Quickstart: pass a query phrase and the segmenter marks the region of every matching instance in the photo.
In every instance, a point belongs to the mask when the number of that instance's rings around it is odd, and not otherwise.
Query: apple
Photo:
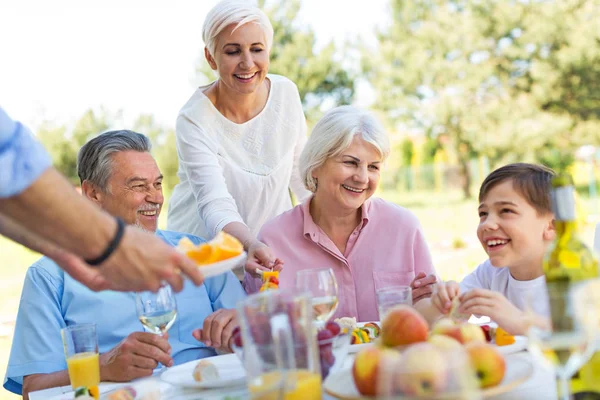
[[[376,396],[378,393],[379,372],[382,363],[390,361],[390,365],[395,365],[400,357],[400,355],[397,351],[376,346],[372,346],[364,349],[357,353],[354,362],[352,370],[353,378],[358,391],[363,395],[368,396]]]
[[[428,324],[422,315],[412,307],[407,305],[398,305],[388,311],[384,319],[381,324],[381,333],[380,337],[384,346],[393,347],[426,341],[428,334]]]
[[[503,379],[506,369],[506,363],[504,358],[495,347],[487,343],[472,342],[466,345],[466,349],[473,368],[477,377],[480,387],[485,388],[498,385]]]
[[[463,345],[464,344],[476,342],[479,343],[486,343],[486,338],[484,332],[479,325],[468,323],[464,323],[460,325],[460,331]]]
[[[443,352],[431,343],[426,342],[414,344],[408,347],[403,353],[397,374],[397,388],[404,394],[410,396],[427,396],[442,393],[446,388],[449,382],[449,365]]]
[[[439,349],[445,351],[449,351],[456,350],[462,347],[461,343],[452,337],[440,334],[434,334],[429,337],[427,341],[435,346]]]

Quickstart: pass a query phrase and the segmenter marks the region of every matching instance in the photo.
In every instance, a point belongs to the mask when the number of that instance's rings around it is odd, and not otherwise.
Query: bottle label
[[[573,186],[565,186],[563,187],[555,187],[551,192],[551,197],[553,210],[556,220],[563,221],[574,221],[576,218],[575,213],[574,194],[574,190]]]

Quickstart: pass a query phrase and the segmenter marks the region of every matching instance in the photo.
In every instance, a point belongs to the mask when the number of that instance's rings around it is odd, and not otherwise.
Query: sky
[[[125,121],[131,121],[141,113],[153,113],[158,121],[168,127],[172,127],[179,109],[187,100],[200,81],[195,78],[194,70],[204,47],[201,37],[201,29],[205,14],[218,0],[105,0],[101,1],[81,0],[0,0],[0,104],[13,118],[21,121],[34,129],[46,120],[57,125],[71,123],[82,115],[85,110],[102,106],[112,113],[122,109]],[[372,42],[374,26],[380,25],[386,16],[387,0],[302,0],[300,22],[312,27],[317,36],[317,47],[331,40],[341,43],[347,38],[359,37]]]

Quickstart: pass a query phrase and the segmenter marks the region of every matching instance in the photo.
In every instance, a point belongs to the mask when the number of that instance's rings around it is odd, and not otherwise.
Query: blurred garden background
[[[268,11],[275,29],[270,72],[287,76],[298,85],[310,128],[328,108],[343,104],[357,104],[375,111],[392,136],[393,152],[382,173],[382,181],[378,195],[414,211],[422,223],[439,275],[444,279],[460,279],[486,258],[474,234],[477,224],[477,188],[485,176],[496,167],[515,161],[536,162],[573,173],[578,191],[578,209],[583,238],[591,245],[595,225],[599,220],[598,188],[600,152],[600,3],[595,0],[387,0],[368,40],[358,34],[324,41],[310,25],[311,16],[302,13],[305,2],[297,0],[258,1]],[[132,116],[130,110],[95,104],[70,120],[46,116],[32,124],[36,134],[51,153],[56,167],[77,185],[76,154],[83,142],[107,129],[128,128],[149,135],[154,143],[154,154],[165,177],[166,199],[177,182],[177,162],[173,126],[149,111]],[[0,291],[0,375],[4,375],[24,273],[37,255],[0,237]],[[203,44],[198,40],[189,93],[195,86],[215,79],[201,56]],[[339,7],[353,8],[353,1],[336,1]],[[161,215],[161,226],[166,226],[166,204]],[[0,399],[15,398],[5,391],[0,391]],[[186,101],[186,97],[173,99],[178,107]],[[88,60],[93,63],[111,60]]]

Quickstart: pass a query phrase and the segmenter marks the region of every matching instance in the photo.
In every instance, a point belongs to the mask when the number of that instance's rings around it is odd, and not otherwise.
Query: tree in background
[[[305,113],[310,121],[316,121],[321,115],[319,108],[324,102],[330,107],[338,105],[350,104],[354,94],[354,77],[344,67],[342,61],[336,59],[336,48],[333,41],[319,51],[315,50],[316,37],[311,28],[298,26],[297,19],[300,8],[300,0],[279,0],[271,1],[259,0],[258,5],[269,17],[274,29],[274,38],[271,53],[270,73],[282,75],[293,81],[298,87]],[[204,58],[202,49],[202,55],[197,67],[197,73],[203,76],[208,81],[212,81],[216,77]]]
[[[75,185],[79,185],[79,179],[77,173],[77,155],[81,147],[91,138],[107,130],[115,117],[110,115],[103,108],[96,112],[90,108],[78,119],[70,130],[64,125],[57,127],[48,122],[43,123],[37,132],[38,137],[50,154],[55,167],[71,181]]]
[[[469,159],[484,154],[495,163],[519,160],[543,161],[565,165],[575,148],[585,143],[599,143],[600,97],[598,93],[600,78],[600,9],[594,0],[499,1],[453,0],[390,0],[392,23],[378,32],[378,48],[364,53],[363,70],[376,91],[376,106],[384,111],[391,124],[403,124],[434,135],[445,134],[449,139],[445,149],[454,154],[460,168],[464,197],[470,198],[471,173],[469,169]]]

